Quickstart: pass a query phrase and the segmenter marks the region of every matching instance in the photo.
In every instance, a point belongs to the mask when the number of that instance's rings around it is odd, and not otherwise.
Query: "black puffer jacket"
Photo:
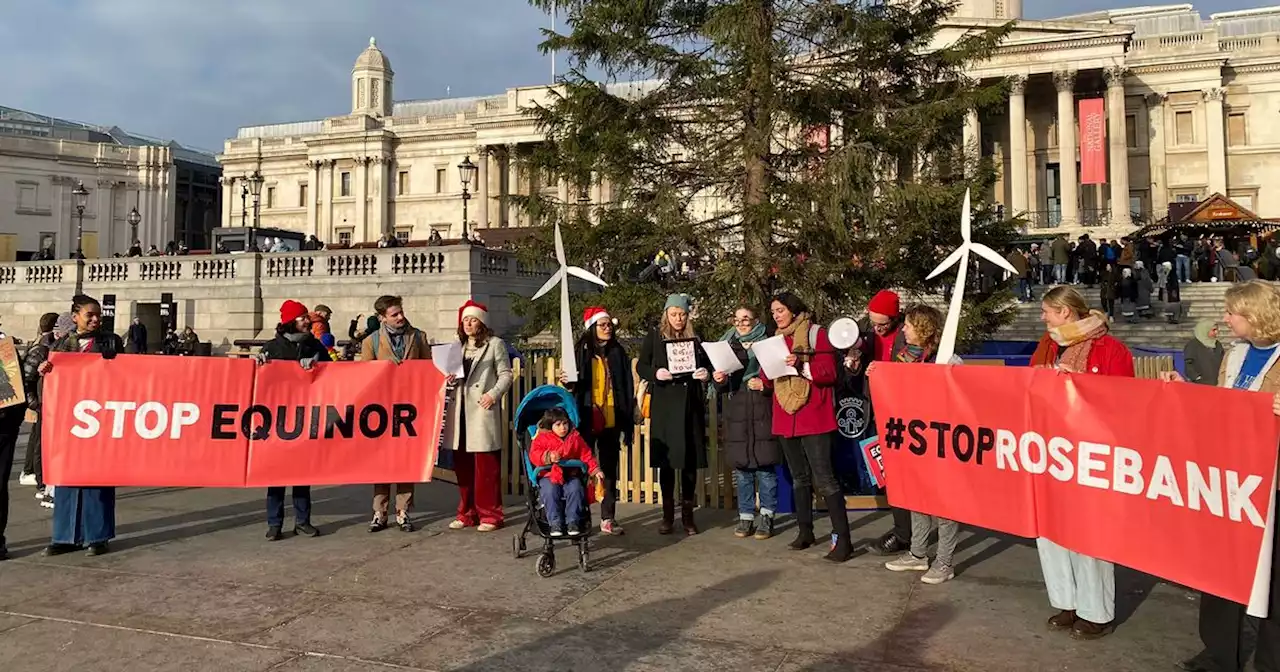
[[[33,344],[28,349],[22,361],[22,369],[24,388],[27,399],[28,407],[36,411],[40,409],[43,390],[43,377],[39,372],[39,367],[48,357],[55,340],[52,333],[43,335]]]
[[[716,386],[720,393],[726,396],[723,403],[723,436],[730,463],[737,469],[753,469],[781,464],[782,457],[779,445],[772,431],[773,408],[770,387],[760,391],[749,390],[744,379],[744,369],[733,373],[724,383]],[[741,362],[746,363],[748,359],[746,351],[736,339],[731,342],[731,346]]]
[[[278,326],[275,337],[262,347],[261,354],[266,361],[288,361],[301,362],[308,359],[312,362],[329,360],[327,352],[322,343],[309,332],[302,334],[294,333],[292,324]],[[292,340],[289,336],[302,336],[297,340]]]

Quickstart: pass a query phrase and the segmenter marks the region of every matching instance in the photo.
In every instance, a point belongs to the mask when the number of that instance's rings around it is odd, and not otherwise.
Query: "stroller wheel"
[[[583,549],[579,555],[579,569],[584,573],[589,571],[589,563],[587,550]]]
[[[543,554],[538,559],[536,567],[537,574],[543,578],[547,578],[553,575],[555,571],[555,559],[553,554]]]

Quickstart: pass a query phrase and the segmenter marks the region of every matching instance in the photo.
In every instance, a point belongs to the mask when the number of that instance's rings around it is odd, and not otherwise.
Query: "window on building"
[[[450,238],[452,228],[452,224],[443,223],[441,224],[435,224],[431,225],[431,229],[442,237],[446,239]]]
[[[411,238],[412,227],[397,227],[395,230],[395,236],[398,241],[403,244],[407,244]]]
[[[353,236],[353,228],[341,228],[336,230],[339,245],[350,246]]]
[[[1125,134],[1127,148],[1138,148],[1137,127],[1137,119],[1135,114],[1127,114],[1125,118]]]
[[[349,197],[351,194],[351,172],[342,172],[340,176],[340,196],[345,197]]]
[[[266,208],[271,208],[275,207],[275,195],[276,189],[273,185],[272,187],[267,187],[266,198]]]
[[[1193,119],[1193,113],[1190,111],[1176,111],[1175,116],[1176,144],[1180,145],[1191,145],[1195,143]]]
[[[1247,144],[1245,116],[1245,112],[1233,112],[1228,115],[1227,123],[1228,146],[1243,146]]]
[[[308,207],[309,185],[306,183],[302,183],[299,188],[299,207]]]
[[[445,193],[447,177],[447,169],[443,168],[436,168],[435,185],[435,190],[437,194]]]
[[[37,209],[38,205],[38,185],[33,183],[18,183],[18,209],[26,211],[32,211]]]
[[[409,193],[409,171],[401,171],[398,173],[397,190],[397,195],[405,195]]]
[[[1198,192],[1184,192],[1175,194],[1175,202],[1184,203],[1198,203],[1200,199]]]
[[[1252,210],[1254,206],[1254,192],[1242,192],[1230,191],[1227,196],[1245,209]]]

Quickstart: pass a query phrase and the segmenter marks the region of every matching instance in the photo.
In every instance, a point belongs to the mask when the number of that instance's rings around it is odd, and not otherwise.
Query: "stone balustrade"
[[[384,294],[402,295],[410,320],[436,338],[446,338],[456,330],[457,308],[470,297],[489,305],[491,326],[501,335],[519,327],[510,310],[510,294],[532,295],[554,269],[525,266],[510,253],[467,246],[365,249],[289,253],[67,260],[0,264],[0,318],[6,331],[26,339],[34,334],[41,313],[67,311],[72,296],[82,292],[100,300],[106,295],[116,296],[117,330],[122,333],[133,316],[142,318],[155,342],[162,336],[159,319],[161,294],[171,293],[177,306],[177,326],[192,325],[204,340],[213,342],[215,352],[228,350],[234,340],[266,337],[278,320],[278,306],[287,298],[312,306],[322,303],[333,309],[332,327],[344,338],[349,321],[359,315],[372,315],[374,299]]]

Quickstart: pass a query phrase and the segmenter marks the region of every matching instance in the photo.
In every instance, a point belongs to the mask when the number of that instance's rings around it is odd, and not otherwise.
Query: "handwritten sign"
[[[12,339],[6,335],[0,334],[0,376],[0,409],[25,403],[26,400],[22,377],[21,362]]]
[[[668,364],[667,369],[672,375],[693,374],[697,368],[696,349],[696,342],[691,340],[675,341],[666,343],[667,359]]]

